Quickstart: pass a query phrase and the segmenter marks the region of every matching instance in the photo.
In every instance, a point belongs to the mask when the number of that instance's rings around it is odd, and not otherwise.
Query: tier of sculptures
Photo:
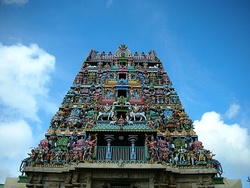
[[[137,51],[133,54],[129,51],[127,46],[125,44],[121,44],[115,54],[112,54],[112,52],[105,53],[104,50],[102,53],[98,53],[98,51],[92,49],[89,54],[89,55],[86,59],[86,61],[106,60],[117,60],[117,58],[122,57],[126,57],[133,60],[145,60],[149,61],[158,62],[160,61],[156,54],[157,53],[153,50],[150,50],[146,55],[143,51],[140,55]]]
[[[63,135],[59,136],[54,132],[49,136],[41,140],[37,147],[32,148],[30,153],[28,153],[29,157],[24,160],[25,165],[44,164],[48,164],[53,165],[51,164],[62,165],[76,163],[87,160],[90,161],[94,159],[93,155],[95,151],[95,147],[97,143],[97,133],[93,136],[90,135],[86,138],[86,134],[81,136],[77,135],[77,130],[74,130],[71,136],[67,136]]]
[[[157,135],[156,139],[152,134],[150,138],[145,133],[145,144],[148,148],[147,153],[147,158],[146,160],[150,163],[163,163],[173,165],[205,165],[209,168],[216,168],[220,176],[223,172],[220,164],[217,160],[213,159],[214,154],[209,150],[205,149],[202,142],[198,141],[196,137],[188,135],[184,136],[179,136],[175,137],[168,135]],[[29,157],[24,160],[26,165],[43,164],[51,164],[62,165],[82,162],[83,161],[91,161],[95,160],[96,154],[97,139],[97,134],[91,136],[90,134],[87,138],[86,134],[77,135],[77,130],[75,129],[72,134],[73,135],[67,136],[63,135],[59,136],[54,132],[49,136],[40,141],[39,145],[31,150]]]
[[[173,87],[171,82],[165,71],[164,71],[161,63],[155,63],[153,72],[149,67],[147,62],[140,64],[133,65],[133,63],[129,66],[126,64],[117,64],[110,66],[108,62],[99,62],[97,67],[87,63],[83,64],[82,68],[77,75],[70,90],[67,93],[58,112],[53,117],[51,121],[51,127],[54,129],[75,128],[83,128],[87,126],[89,128],[97,123],[97,121],[110,120],[110,124],[122,125],[127,124],[132,125],[134,121],[145,121],[147,125],[152,128],[157,129],[163,132],[167,130],[167,129],[172,132],[176,129],[180,131],[184,128],[188,130],[192,129],[192,122],[183,109],[179,98]],[[122,115],[116,112],[116,106],[127,106],[126,113],[122,114]],[[125,94],[119,96],[118,92],[125,89]],[[133,81],[138,85],[136,86],[130,85],[129,81]],[[117,67],[117,71],[110,71],[113,67]],[[114,81],[110,86],[109,81]],[[125,123],[118,123],[119,120]],[[89,73],[89,67],[91,67],[91,71]],[[122,74],[124,78],[118,76]],[[118,71],[120,67],[122,71]]]
[[[108,125],[110,129],[117,126],[121,128],[121,132],[125,127],[135,127],[142,124],[146,126],[155,133],[149,136],[145,134],[145,144],[148,150],[146,157],[148,162],[153,163],[158,162],[176,165],[197,165],[201,164],[216,168],[222,172],[220,164],[216,160],[212,159],[214,155],[211,151],[205,149],[194,131],[193,123],[185,111],[177,94],[173,87],[171,82],[160,61],[157,57],[154,51],[150,51],[149,55],[141,54],[146,58],[142,61],[138,54],[131,55],[126,46],[121,45],[115,55],[103,53],[99,54],[93,49],[76,76],[59,109],[51,119],[50,126],[45,139],[41,140],[39,146],[32,149],[29,158],[25,159],[25,163],[32,165],[36,163],[51,164],[68,164],[81,161],[90,160],[95,160],[95,153],[97,144],[98,134],[92,135],[88,131],[93,129],[97,126]],[[113,57],[108,59],[106,56]]]

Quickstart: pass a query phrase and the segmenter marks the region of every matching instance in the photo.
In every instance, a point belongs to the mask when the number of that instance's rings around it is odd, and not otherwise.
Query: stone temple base
[[[85,188],[215,188],[213,178],[216,173],[216,170],[212,168],[211,169],[195,166],[191,167],[185,166],[179,167],[160,164],[137,163],[109,162],[97,162],[95,163],[82,163],[65,166],[49,166],[51,165],[43,166],[30,166],[26,167],[25,172],[27,174],[28,178],[26,186],[32,188],[44,187],[45,188]]]

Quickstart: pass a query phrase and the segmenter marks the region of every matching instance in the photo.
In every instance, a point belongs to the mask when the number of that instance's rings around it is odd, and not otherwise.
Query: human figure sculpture
[[[178,150],[179,156],[179,162],[182,164],[184,164],[186,160],[185,157],[186,153],[186,149],[185,149],[181,146],[182,147]]]
[[[133,107],[133,111],[136,113],[139,112],[140,108],[140,105],[139,107],[136,103]]]
[[[92,141],[91,136],[89,136],[85,143],[83,158],[84,161],[87,154],[89,157],[90,158],[91,158],[93,150],[96,145],[97,141],[97,134],[95,134],[95,139],[93,140]]]
[[[216,155],[211,152],[209,151],[208,150],[206,155],[207,161],[206,160],[207,164],[207,165],[209,168],[213,168],[213,160],[212,162],[213,158],[212,160],[213,156],[214,156]]]
[[[44,139],[40,141],[40,144],[43,149],[45,154],[47,154],[49,151],[49,142],[47,138],[45,137]]]
[[[71,160],[70,157],[70,153],[67,151],[65,155],[65,163],[68,164],[69,164],[70,160]]]
[[[79,140],[77,140],[75,147],[72,149],[75,151],[81,151],[83,148],[85,144],[85,142],[82,136]]]
[[[117,121],[118,120],[117,115],[117,113],[115,111],[112,119],[115,121]]]
[[[62,162],[64,154],[64,152],[60,149],[58,150],[57,150],[55,154],[56,162]]]
[[[104,112],[109,112],[111,107],[108,105],[108,103],[106,103],[106,105],[104,107]]]
[[[150,140],[149,140],[147,135],[145,134],[146,141],[145,139],[146,143],[146,144],[149,149],[149,153],[151,157],[151,160],[153,160],[154,156],[155,158],[156,148],[157,142],[155,140],[153,136],[152,135]]]
[[[67,145],[69,153],[70,152],[72,152],[74,147],[75,147],[76,142],[78,139],[76,131],[75,133],[74,131],[70,137],[69,137],[68,141],[68,145]]]
[[[50,151],[53,151],[55,149],[57,140],[58,138],[54,130],[53,133],[50,135],[49,140],[50,147]]]
[[[167,143],[165,139],[163,140],[160,138],[157,143],[158,150],[158,154],[157,158],[158,156],[158,161],[161,162],[163,158],[164,154],[166,157],[166,153],[170,150],[167,148]]]
[[[125,118],[127,122],[130,121],[130,118],[128,110],[126,113],[126,118]]]
[[[36,153],[34,149],[33,150],[32,148],[31,153],[28,153],[29,157],[27,161],[31,166],[34,164],[36,157]]]
[[[112,98],[111,97],[110,90],[106,90],[106,94],[105,98],[108,99]]]
[[[121,114],[120,117],[118,120],[118,124],[119,126],[123,126],[125,121],[122,116]]]
[[[44,153],[45,155],[44,150],[41,144],[39,144],[37,148],[35,148],[36,157],[36,161],[39,162],[43,162],[44,158]]]
[[[58,139],[57,142],[56,150],[58,151],[59,150],[63,150],[61,151],[66,152],[67,151],[68,139],[69,138],[65,137],[64,133],[63,136]]]
[[[202,142],[198,141],[197,137],[196,139],[197,140],[193,142],[191,146],[196,156],[197,160],[199,159],[200,149],[202,146]]]
[[[179,136],[174,140],[175,152],[179,152],[178,151],[180,148],[185,146],[185,141]]]
[[[52,152],[49,157],[50,159],[49,158],[50,164],[52,164],[55,157],[55,153],[53,152]]]
[[[96,121],[92,119],[88,119],[86,125],[87,128],[92,128],[96,123]]]
[[[185,138],[186,146],[188,150],[191,150],[191,148],[193,141],[192,137],[191,137],[189,132],[188,132],[186,137]]]
[[[205,161],[205,151],[203,146],[199,148],[199,154],[198,161]]]
[[[191,151],[189,153],[191,165],[194,165],[195,163],[195,158],[196,160],[195,153],[196,152]]]

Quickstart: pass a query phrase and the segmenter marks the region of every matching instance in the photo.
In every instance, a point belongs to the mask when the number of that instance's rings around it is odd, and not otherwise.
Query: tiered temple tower
[[[211,158],[215,155],[201,144],[195,132],[192,121],[185,111],[168,75],[164,70],[162,63],[152,49],[147,55],[141,52],[140,56],[136,51],[133,55],[125,44],[121,44],[114,54],[92,50],[80,69],[56,113],[52,118],[47,132],[44,139],[32,150],[29,157],[22,162],[21,169],[28,177],[27,187],[58,187],[107,188],[182,188],[188,187],[197,188],[214,188],[213,178],[217,174],[221,175],[222,169],[218,161]]]

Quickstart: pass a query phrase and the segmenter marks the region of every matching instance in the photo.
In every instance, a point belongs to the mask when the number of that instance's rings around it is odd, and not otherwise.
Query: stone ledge
[[[192,166],[190,167],[180,168],[177,166],[164,165],[160,164],[136,163],[127,163],[120,161],[122,162],[118,162],[114,163],[112,162],[92,163],[81,163],[69,165],[62,165],[58,166],[58,165],[53,166],[53,165],[28,166],[25,168],[25,172],[42,172],[61,173],[68,172],[77,169],[116,169],[123,170],[121,169],[144,170],[164,170],[170,172],[181,174],[215,174],[217,173],[216,169],[212,168],[208,168]]]

